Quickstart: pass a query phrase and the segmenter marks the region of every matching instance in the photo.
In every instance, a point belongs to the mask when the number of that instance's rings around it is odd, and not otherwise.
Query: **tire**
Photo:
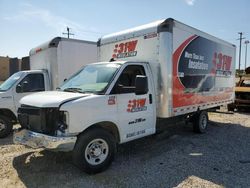
[[[193,120],[193,131],[196,133],[205,133],[207,129],[208,123],[208,115],[206,111],[202,111],[198,112],[198,113],[194,115]]]
[[[75,145],[72,156],[73,158],[73,163],[80,169],[85,172],[89,174],[93,174],[101,172],[107,169],[110,165],[114,159],[114,157],[116,150],[116,145],[115,140],[112,134],[111,134],[107,131],[101,128],[93,128],[82,134],[80,134]]]
[[[13,124],[11,122],[8,117],[1,115],[0,116],[0,138],[4,138],[11,134],[13,128]]]

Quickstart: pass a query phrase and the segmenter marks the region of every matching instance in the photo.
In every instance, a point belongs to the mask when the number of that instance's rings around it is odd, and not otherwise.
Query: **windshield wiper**
[[[67,88],[62,91],[74,92],[77,92],[82,93],[82,89],[80,88]]]

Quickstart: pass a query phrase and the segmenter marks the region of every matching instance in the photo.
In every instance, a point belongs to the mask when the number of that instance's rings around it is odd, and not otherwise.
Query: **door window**
[[[44,91],[45,91],[44,81],[44,77],[43,74],[30,74],[28,75],[16,86],[20,88],[18,90],[17,88],[17,93],[33,92]]]
[[[139,65],[128,65],[123,71],[117,81],[117,82],[114,87],[111,93],[111,94],[134,93],[135,91],[135,80],[137,75],[144,75],[145,77],[145,71],[143,66]]]

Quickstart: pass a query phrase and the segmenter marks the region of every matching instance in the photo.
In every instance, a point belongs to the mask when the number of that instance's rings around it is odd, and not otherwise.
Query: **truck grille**
[[[23,104],[18,110],[18,118],[19,122],[22,127],[35,132],[47,134],[52,136],[55,135],[55,132],[57,128],[57,124],[59,116],[59,113],[58,108],[41,108],[29,106],[24,106]]]

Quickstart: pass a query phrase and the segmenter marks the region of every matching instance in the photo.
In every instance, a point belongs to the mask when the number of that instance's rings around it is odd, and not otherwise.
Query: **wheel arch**
[[[7,109],[0,109],[0,115],[6,116],[7,117],[13,122],[17,122],[17,117],[16,116],[11,110]]]
[[[116,124],[112,122],[108,121],[101,121],[103,122],[96,123],[90,126],[79,134],[79,135],[82,134],[91,129],[97,128],[101,128],[106,130],[114,136],[116,142],[119,143],[120,143],[120,136],[118,128]]]

